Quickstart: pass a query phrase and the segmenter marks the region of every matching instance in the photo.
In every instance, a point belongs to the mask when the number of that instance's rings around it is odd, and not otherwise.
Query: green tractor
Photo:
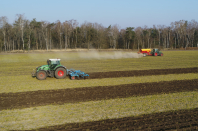
[[[163,54],[159,49],[155,48],[150,52],[150,55],[155,56],[163,56]]]
[[[51,77],[55,77],[54,76],[58,79],[62,79],[66,77],[67,73],[67,70],[65,66],[61,65],[60,60],[61,59],[48,59],[47,61],[47,65],[43,65],[36,68],[36,69],[37,70],[32,72],[32,77],[36,77],[38,80],[42,80],[46,79],[47,76]]]

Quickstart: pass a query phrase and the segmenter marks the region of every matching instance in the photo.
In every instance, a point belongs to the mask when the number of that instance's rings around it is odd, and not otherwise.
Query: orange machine
[[[152,55],[150,54],[151,50],[151,49],[140,49],[138,53],[142,53],[144,55],[142,56]]]

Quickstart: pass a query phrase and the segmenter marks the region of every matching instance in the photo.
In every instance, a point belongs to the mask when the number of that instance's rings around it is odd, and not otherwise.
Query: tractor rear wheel
[[[58,68],[55,72],[55,77],[58,79],[62,79],[66,77],[66,70],[63,68]]]
[[[36,73],[36,77],[38,80],[42,80],[46,79],[47,75],[45,71],[40,71]]]
[[[154,53],[154,56],[158,56],[158,54],[156,53]]]

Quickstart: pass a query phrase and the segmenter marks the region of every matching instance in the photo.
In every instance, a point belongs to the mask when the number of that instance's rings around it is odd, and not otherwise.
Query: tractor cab
[[[47,63],[50,69],[52,69],[56,67],[58,65],[60,65],[60,59],[49,59],[48,58]]]
[[[153,48],[153,52],[159,53],[159,49],[155,48],[154,50]]]
[[[48,59],[47,62],[48,65],[60,65],[60,59]]]
[[[163,53],[159,50],[161,49],[155,48],[150,52],[152,56],[163,56]]]

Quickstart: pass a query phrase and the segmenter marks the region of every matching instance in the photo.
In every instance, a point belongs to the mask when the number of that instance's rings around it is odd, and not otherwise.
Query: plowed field
[[[108,72],[103,72],[89,73],[90,77],[88,78],[93,79],[106,78],[121,77],[125,77],[140,76],[144,76],[157,75],[174,74],[191,73],[198,73],[198,68],[196,67],[192,68],[184,68],[168,69],[157,69],[145,70],[141,70],[125,71],[114,71],[110,72],[106,73]]]
[[[196,79],[194,80],[175,81],[165,82],[151,83],[129,84],[124,85],[108,86],[96,87],[92,87],[73,89],[48,90],[44,91],[38,91],[26,92],[16,93],[0,94],[0,100],[1,98],[0,106],[0,110],[7,109],[22,108],[29,107],[33,107],[47,105],[55,103],[57,104],[72,103],[76,102],[93,101],[108,99],[119,98],[123,98],[135,96],[141,96],[159,94],[164,94],[177,92],[188,91],[198,91],[198,80]]]
[[[178,130],[193,131],[197,131],[198,129],[198,108],[191,110],[182,110],[170,112],[156,113],[154,114],[144,115],[136,117],[128,117],[116,119],[110,119],[99,121],[92,122],[78,123],[72,123],[68,124],[60,125],[44,128],[40,128],[39,131],[60,131],[58,130],[65,131],[95,131],[118,130],[126,131],[137,130],[143,130],[162,131],[175,130],[180,131]]]
[[[52,104],[74,103],[88,101],[96,101],[109,99],[142,96],[158,94],[166,94],[178,92],[198,91],[198,79],[192,80],[173,81],[163,82],[144,83],[136,84],[130,84],[110,86],[86,87],[83,88],[69,89],[34,91],[14,93],[0,93],[0,110],[14,109],[41,106]],[[74,130],[137,130],[175,130],[173,129],[182,130],[198,130],[198,108],[194,109],[174,111],[170,112],[164,112],[152,114],[137,116],[139,117],[127,117],[115,119],[109,119],[98,121],[79,123],[72,123],[60,125],[52,126],[44,128],[36,129],[41,131],[50,130],[67,130],[65,131]],[[101,78],[122,77],[134,76],[151,75],[171,74],[192,73],[198,73],[198,68],[186,68],[184,69],[161,69],[155,70],[133,71],[121,71],[100,73],[89,73],[91,79]]]

